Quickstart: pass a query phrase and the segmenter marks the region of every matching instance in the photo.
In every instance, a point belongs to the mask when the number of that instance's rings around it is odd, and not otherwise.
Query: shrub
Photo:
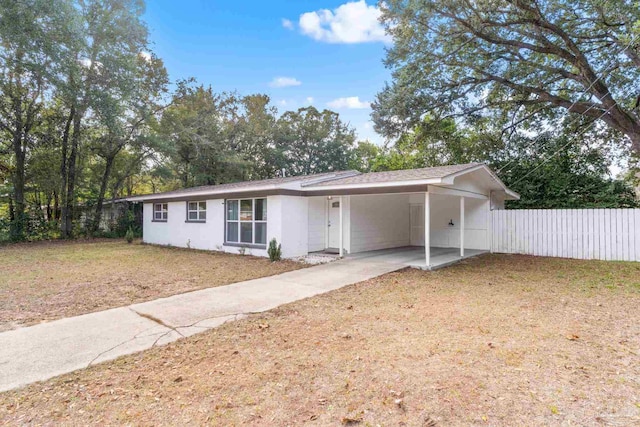
[[[127,231],[125,235],[125,238],[128,243],[132,243],[134,239],[135,236],[132,228],[130,227]]]
[[[136,222],[135,215],[133,211],[129,209],[125,209],[117,218],[115,222],[115,226],[112,230],[119,236],[126,236],[127,231],[131,230],[135,237],[140,237],[142,234],[141,230]]]
[[[274,238],[269,242],[269,246],[267,251],[271,262],[280,261],[281,259],[281,244],[278,244],[276,239]]]

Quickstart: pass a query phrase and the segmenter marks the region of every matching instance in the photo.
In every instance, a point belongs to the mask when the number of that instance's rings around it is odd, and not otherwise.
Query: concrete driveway
[[[59,320],[19,329],[0,333],[0,392],[73,371],[95,364],[171,342],[218,326],[228,321],[235,320],[252,313],[263,312],[284,304],[327,292],[404,268],[405,264],[391,257],[373,256],[355,259],[347,259],[269,277],[186,293],[139,304]]]

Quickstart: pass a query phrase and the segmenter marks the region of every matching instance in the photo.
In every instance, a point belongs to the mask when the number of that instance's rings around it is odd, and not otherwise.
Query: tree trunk
[[[25,215],[25,160],[26,154],[23,145],[23,140],[22,125],[20,124],[15,132],[13,136],[13,148],[15,159],[15,167],[13,179],[15,204],[14,209],[14,218],[12,226],[12,231],[13,239],[22,241],[25,237],[26,222]]]
[[[68,149],[71,127],[75,114],[75,108],[71,107],[68,117],[66,121],[62,141],[61,165],[60,169],[61,183],[60,193],[55,195],[56,215],[56,219],[60,221],[60,225],[62,237],[67,237],[65,218],[66,218],[66,197],[68,177],[68,166],[67,162],[68,158]],[[60,198],[62,199],[60,208]]]
[[[96,205],[93,221],[91,222],[89,232],[93,235],[98,229],[101,221],[103,204],[106,191],[112,168],[114,163],[115,155],[110,155],[105,158],[105,169],[102,178],[101,185],[98,198]]]
[[[10,222],[13,222],[15,219],[15,211],[14,204],[13,199],[14,201],[14,196],[11,194],[10,193],[9,200],[9,218]]]
[[[78,153],[81,123],[81,115],[75,114],[73,121],[73,133],[71,137],[71,149],[67,165],[67,177],[66,194],[62,206],[61,230],[63,238],[71,238],[73,235],[73,223],[75,196],[76,166],[76,161]]]
[[[50,222],[52,219],[52,211],[51,204],[52,200],[52,196],[49,192],[46,197],[46,218],[47,222]]]
[[[54,191],[53,194],[53,203],[54,201],[53,210],[53,217],[56,221],[60,219],[59,202],[59,197],[58,193]]]

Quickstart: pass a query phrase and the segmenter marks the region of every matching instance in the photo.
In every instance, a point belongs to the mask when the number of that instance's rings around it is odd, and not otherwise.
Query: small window
[[[162,221],[167,221],[168,217],[168,204],[166,203],[155,203],[154,205],[153,216],[153,220],[155,221],[164,222]]]
[[[187,222],[206,222],[206,201],[201,201],[199,202],[187,202]]]
[[[332,208],[339,208],[340,206],[340,202],[338,201],[336,201],[332,203]]]

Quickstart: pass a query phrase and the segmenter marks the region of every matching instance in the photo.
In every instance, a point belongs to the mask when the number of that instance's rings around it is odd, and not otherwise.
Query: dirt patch
[[[488,255],[436,272],[405,270],[302,301],[158,348],[0,395],[0,424],[107,424],[320,425],[634,425],[640,421],[640,264],[595,262],[524,257]]]
[[[227,284],[281,273],[303,267],[300,263],[286,261],[271,263],[268,259],[249,256],[135,244],[103,239],[94,241],[62,242],[47,242],[7,246],[0,249],[0,331],[50,320],[92,312],[168,296],[184,292]]]

